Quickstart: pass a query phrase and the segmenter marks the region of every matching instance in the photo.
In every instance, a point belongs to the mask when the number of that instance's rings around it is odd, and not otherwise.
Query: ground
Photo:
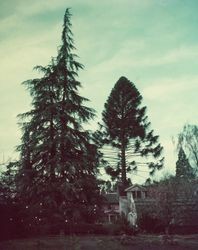
[[[5,241],[0,243],[0,250],[51,250],[104,250],[141,250],[173,250],[198,250],[198,235],[182,236],[176,236],[176,235],[171,238],[165,236],[147,235],[139,235],[134,237],[124,236],[55,236],[39,238],[31,239],[17,240]]]

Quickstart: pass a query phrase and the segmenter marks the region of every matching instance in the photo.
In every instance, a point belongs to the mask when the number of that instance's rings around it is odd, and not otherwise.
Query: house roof
[[[111,204],[115,204],[119,203],[119,198],[117,193],[106,193],[108,194],[104,194],[104,197],[107,203]]]
[[[138,191],[146,191],[146,188],[143,186],[136,184],[133,185],[125,189],[125,192]]]

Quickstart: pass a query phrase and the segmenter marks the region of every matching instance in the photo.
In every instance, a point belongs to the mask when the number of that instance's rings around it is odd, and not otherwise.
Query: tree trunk
[[[52,181],[55,179],[54,163],[55,151],[54,136],[54,132],[53,119],[53,115],[51,115],[50,126],[50,138],[51,142],[50,155],[50,177]]]
[[[52,110],[49,112],[51,112],[50,117],[50,144],[51,142],[50,149],[50,177],[52,182],[55,178],[55,172],[54,159],[56,152],[55,144],[54,139],[55,134],[54,123],[54,116],[52,112]],[[53,98],[50,94],[50,100],[52,106],[54,102],[53,99]],[[54,90],[53,86],[50,86],[49,89],[50,92],[54,92]]]
[[[127,181],[126,178],[126,152],[124,136],[122,136],[121,145],[121,178],[124,189],[126,186]]]

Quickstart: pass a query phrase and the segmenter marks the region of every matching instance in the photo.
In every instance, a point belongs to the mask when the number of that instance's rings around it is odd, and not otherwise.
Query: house
[[[174,221],[175,225],[182,226],[194,227],[198,228],[198,182],[193,183],[188,183],[188,186],[184,186],[183,182],[178,186],[175,197],[169,196],[172,195],[171,191],[169,195],[169,187],[167,186],[154,185],[146,186],[135,184],[127,188],[121,194],[119,191],[117,192],[105,194],[106,203],[104,207],[104,212],[106,217],[105,221],[108,223],[112,223],[116,221],[122,213],[124,214],[128,220],[132,225],[136,224],[138,218],[146,214],[150,216],[155,218],[159,216],[159,218],[165,219],[165,223],[169,223],[171,220]]]
[[[105,220],[106,222],[111,223],[115,222],[122,214],[126,216],[131,225],[135,225],[137,221],[137,211],[136,207],[144,206],[147,200],[148,193],[146,188],[140,185],[135,184],[124,190],[124,192],[120,192],[118,188],[118,192],[110,193],[105,194],[104,197],[106,201],[103,210],[104,208]]]
[[[117,192],[111,192],[113,193],[108,193],[104,194],[104,196],[105,200],[103,208],[104,214],[105,219],[104,217],[105,222],[112,223],[113,223],[118,219],[120,214],[119,205],[119,196]]]
[[[151,189],[152,188],[137,184],[135,184],[126,189],[125,190],[127,196],[133,196],[133,198],[136,210],[137,216],[138,217],[139,217],[144,213],[148,213],[153,214],[156,207],[155,206],[156,202],[154,197],[152,195]]]
[[[125,193],[126,191],[127,195],[131,194],[133,195],[133,199],[136,200],[140,199],[144,199],[148,197],[148,193],[147,189],[143,186],[136,184],[135,184],[131,186],[126,189],[125,188]]]

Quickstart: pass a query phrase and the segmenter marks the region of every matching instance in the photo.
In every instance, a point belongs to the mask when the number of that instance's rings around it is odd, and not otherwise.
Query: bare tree
[[[182,147],[184,150],[190,163],[194,169],[194,171],[197,175],[198,173],[198,126],[196,125],[186,124],[183,128],[182,132],[178,135],[178,139],[177,148],[178,150]]]
[[[194,181],[190,181],[186,179],[179,179],[172,176],[167,176],[158,183],[152,187],[152,196],[155,200],[156,216],[163,222],[164,226],[168,227],[172,225],[178,226],[189,225],[193,225],[196,220],[195,207],[197,207],[197,199],[195,196],[195,190],[198,184]]]

